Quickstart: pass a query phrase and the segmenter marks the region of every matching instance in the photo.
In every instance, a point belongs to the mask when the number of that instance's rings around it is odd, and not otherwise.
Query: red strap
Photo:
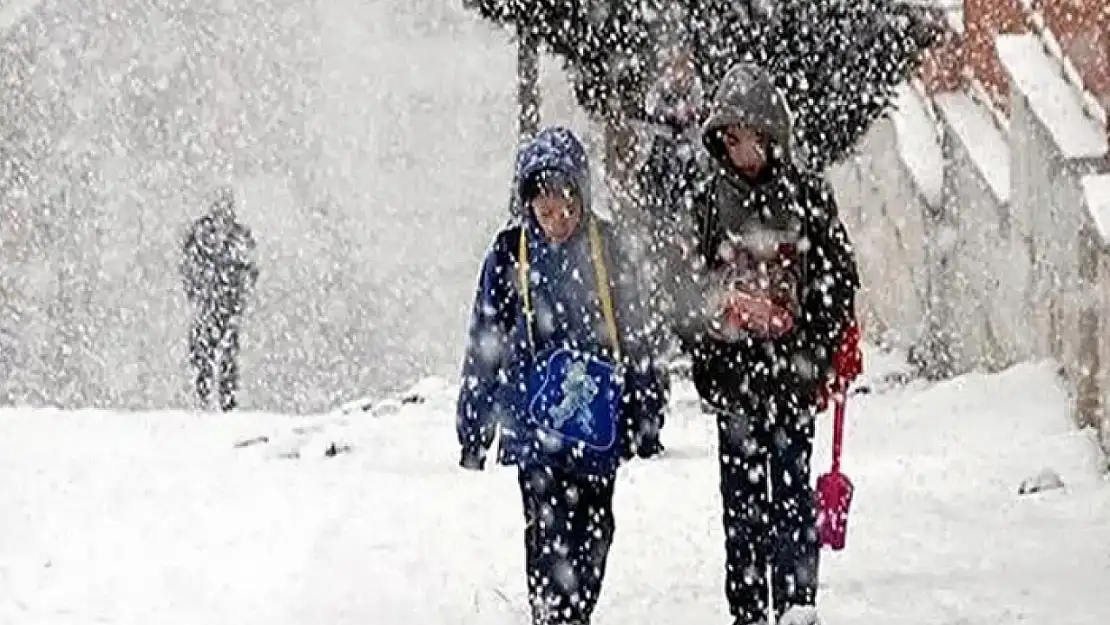
[[[862,372],[863,365],[862,360],[862,352],[860,348],[860,330],[856,321],[852,319],[844,330],[840,344],[833,358],[834,371],[840,383],[846,387],[851,382],[855,380]]]
[[[844,432],[847,395],[850,385],[862,372],[862,351],[859,346],[860,338],[860,330],[857,322],[853,318],[846,329],[839,349],[834,358],[835,366],[835,382],[830,394],[834,403],[834,426],[832,472],[839,473],[840,471]]]
[[[836,474],[840,472],[842,450],[845,419],[846,392],[842,391],[838,391],[833,393],[833,399],[835,408],[833,445],[832,456],[832,473]]]

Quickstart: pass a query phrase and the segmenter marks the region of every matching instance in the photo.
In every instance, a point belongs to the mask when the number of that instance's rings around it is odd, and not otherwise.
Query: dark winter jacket
[[[187,298],[202,310],[221,310],[229,314],[240,313],[257,280],[258,270],[253,257],[255,242],[250,230],[235,219],[230,197],[224,194],[214,204],[210,212],[195,221],[187,235],[183,248],[182,275]]]
[[[859,276],[847,234],[838,217],[832,190],[822,177],[800,170],[793,159],[791,115],[767,74],[754,65],[739,65],[725,76],[711,104],[710,116],[702,128],[705,145],[713,159],[714,173],[695,205],[692,226],[693,271],[675,281],[681,316],[676,325],[685,350],[692,355],[694,380],[701,396],[724,411],[745,401],[745,396],[790,393],[802,406],[811,405],[829,366],[846,320],[852,315]],[[769,248],[773,257],[782,261],[785,289],[797,312],[793,329],[778,338],[747,336],[735,342],[720,340],[707,332],[715,312],[707,296],[740,263],[752,264],[751,258],[766,258]],[[730,165],[719,131],[733,123],[755,129],[770,142],[770,163],[757,180],[748,180]]]
[[[647,196],[647,207],[655,221],[670,219],[676,212],[688,210],[689,199],[698,180],[699,165],[698,156],[700,152],[698,126],[703,110],[703,99],[700,81],[691,66],[686,74],[680,68],[668,67],[648,94],[645,103],[649,147],[646,159],[640,173],[641,185]]]
[[[698,185],[701,168],[698,159],[699,146],[681,135],[671,136],[659,134],[652,139],[646,160],[640,174],[641,187],[644,191],[647,209],[654,224],[667,224],[677,213],[688,212]],[[662,236],[662,231],[651,234]]]
[[[498,425],[502,428],[499,460],[504,464],[541,464],[545,462],[533,434],[522,421],[524,370],[533,361],[518,283],[520,228],[525,228],[531,272],[530,291],[534,315],[535,352],[540,353],[559,345],[610,356],[609,342],[597,287],[586,220],[598,220],[591,210],[589,168],[584,148],[568,130],[556,128],[543,131],[535,140],[523,148],[518,159],[518,190],[542,170],[556,170],[572,179],[583,202],[584,219],[571,239],[559,245],[547,242],[531,210],[525,214],[522,226],[510,226],[498,234],[483,264],[470,327],[457,410],[457,435],[463,450],[463,461],[481,466]],[[629,259],[620,248],[611,226],[599,220],[622,354],[627,370],[622,455],[627,458],[633,451],[636,436],[647,417],[660,411],[661,389],[645,338],[646,321],[642,295]]]

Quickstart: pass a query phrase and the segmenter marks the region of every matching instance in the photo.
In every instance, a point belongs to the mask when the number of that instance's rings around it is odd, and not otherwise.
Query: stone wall
[[[997,39],[999,65],[1007,72],[1009,114],[1003,117],[993,105],[964,91],[940,92],[927,99],[917,90],[916,101],[933,114],[941,130],[935,138],[920,121],[911,131],[906,105],[894,117],[918,137],[917,151],[890,139],[893,123],[881,122],[871,131],[862,156],[835,172],[837,194],[853,209],[845,214],[869,285],[866,312],[873,340],[892,331],[914,338],[913,345],[925,373],[937,379],[974,370],[993,371],[1023,360],[1054,359],[1073,394],[1077,424],[1100,431],[1103,447],[1110,452],[1110,374],[1099,364],[1110,360],[1110,185],[1107,181],[1107,132],[1103,121],[1089,114],[1087,103],[1037,35],[1004,35]],[[923,278],[924,307],[893,286],[907,266]],[[914,154],[921,152],[921,136],[940,142],[941,162],[909,167]],[[927,201],[927,194],[911,192],[926,186],[939,167],[943,181],[940,201]],[[915,237],[897,247],[891,242],[912,233]]]

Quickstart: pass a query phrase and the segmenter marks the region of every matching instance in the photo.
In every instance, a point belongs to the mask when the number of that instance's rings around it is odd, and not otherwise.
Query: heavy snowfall
[[[524,520],[515,470],[490,462],[483,473],[460,469],[456,406],[478,271],[494,236],[510,219],[517,140],[517,55],[515,38],[454,0],[273,0],[233,3],[210,0],[13,0],[0,6],[0,378],[0,623],[18,625],[178,623],[523,625],[533,623],[524,576]],[[880,621],[890,625],[1105,624],[1110,618],[1110,496],[1106,454],[1090,428],[1075,427],[1075,394],[1053,359],[1026,359],[994,370],[922,377],[916,347],[891,337],[921,329],[884,327],[866,337],[863,372],[849,393],[843,467],[856,486],[845,549],[822,551],[817,606],[827,625]],[[728,623],[716,422],[688,378],[675,375],[660,456],[629,461],[617,471],[614,504],[616,534],[593,624]],[[220,384],[196,379],[195,298],[182,285],[181,248],[214,199],[227,192],[249,233],[251,295],[235,324],[238,380],[234,404],[219,410]],[[566,125],[585,141],[594,168],[594,202],[608,212],[599,124],[578,104],[562,64],[543,54],[539,77],[542,125]],[[896,112],[900,141],[920,148],[912,168],[942,158],[923,110]],[[920,275],[903,275],[893,240],[864,240],[858,253],[889,256],[889,290],[864,273],[865,291],[903,293]],[[832,412],[817,415],[812,474],[829,471]],[[205,385],[213,404],[197,407],[197,385]]]

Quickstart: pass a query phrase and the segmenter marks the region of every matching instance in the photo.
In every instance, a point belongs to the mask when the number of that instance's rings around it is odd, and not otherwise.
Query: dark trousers
[[[213,386],[218,384],[218,404],[221,411],[231,411],[236,405],[235,395],[239,382],[239,372],[237,362],[239,347],[239,337],[238,326],[230,316],[217,313],[205,314],[197,314],[191,331],[189,344],[190,360],[195,372],[195,390],[200,407],[207,407]]]
[[[814,493],[810,484],[810,468],[814,431],[813,416],[788,405],[777,405],[773,401],[762,401],[762,409],[753,408],[729,414],[718,413],[720,477],[726,547],[726,596],[737,625],[766,622],[768,615],[768,583],[773,590],[775,612],[778,617],[792,606],[813,605],[817,594],[819,554]],[[768,581],[768,564],[771,568],[771,577]]]
[[[548,467],[521,468],[519,477],[526,523],[525,536],[527,583],[533,625],[588,625],[599,596],[615,528],[612,506],[615,476],[595,477],[574,476]]]

